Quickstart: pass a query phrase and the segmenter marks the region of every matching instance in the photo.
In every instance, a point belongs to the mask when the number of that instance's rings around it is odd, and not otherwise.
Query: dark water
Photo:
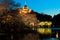
[[[52,28],[50,29],[56,30],[60,30],[60,28]]]
[[[59,36],[59,38],[43,38],[38,40],[60,40],[60,28],[49,28],[55,31],[52,32],[59,30],[58,32]],[[48,28],[47,27],[47,29],[48,29]]]
[[[56,30],[60,30],[60,28],[43,28],[45,29],[49,29]]]
[[[39,39],[42,40],[60,40],[60,38],[42,38],[44,39]]]

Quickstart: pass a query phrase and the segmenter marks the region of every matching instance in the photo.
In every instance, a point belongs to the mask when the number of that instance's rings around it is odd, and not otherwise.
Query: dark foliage
[[[40,13],[35,12],[36,16],[37,14],[37,19],[41,21],[52,21],[52,16],[46,14]]]
[[[53,23],[54,27],[58,28],[59,27],[60,29],[60,14],[56,15],[54,15],[53,19]]]

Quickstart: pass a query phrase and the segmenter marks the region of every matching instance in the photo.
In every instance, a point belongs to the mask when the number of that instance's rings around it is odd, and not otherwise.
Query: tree
[[[53,19],[53,23],[54,27],[58,27],[57,28],[59,27],[60,29],[60,14],[56,15],[54,15]]]
[[[15,9],[20,6],[19,5],[19,4],[14,2],[13,0],[1,0],[0,3],[0,7],[1,5],[4,9],[8,10],[6,9]]]

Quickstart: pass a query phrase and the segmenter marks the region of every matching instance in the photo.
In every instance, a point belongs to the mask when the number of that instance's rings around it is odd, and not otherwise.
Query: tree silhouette
[[[41,21],[52,21],[52,16],[42,13],[39,13],[35,12],[36,16],[37,14],[37,19]]]
[[[8,10],[11,9],[15,9],[21,5],[17,3],[16,3],[12,0],[2,0],[0,3],[0,7],[1,5],[4,9]]]
[[[60,29],[60,13],[56,15],[54,15],[53,19],[53,23],[54,27],[58,28],[59,27]]]

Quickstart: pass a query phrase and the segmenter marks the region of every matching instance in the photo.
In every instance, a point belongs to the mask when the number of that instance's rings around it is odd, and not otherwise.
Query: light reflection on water
[[[41,40],[60,40],[60,38],[44,38],[42,39],[38,39]],[[46,29],[50,29],[55,30],[55,31],[60,30],[60,28],[44,28]],[[60,31],[57,31],[59,32],[60,32]],[[60,35],[60,34],[59,33],[59,35]]]

